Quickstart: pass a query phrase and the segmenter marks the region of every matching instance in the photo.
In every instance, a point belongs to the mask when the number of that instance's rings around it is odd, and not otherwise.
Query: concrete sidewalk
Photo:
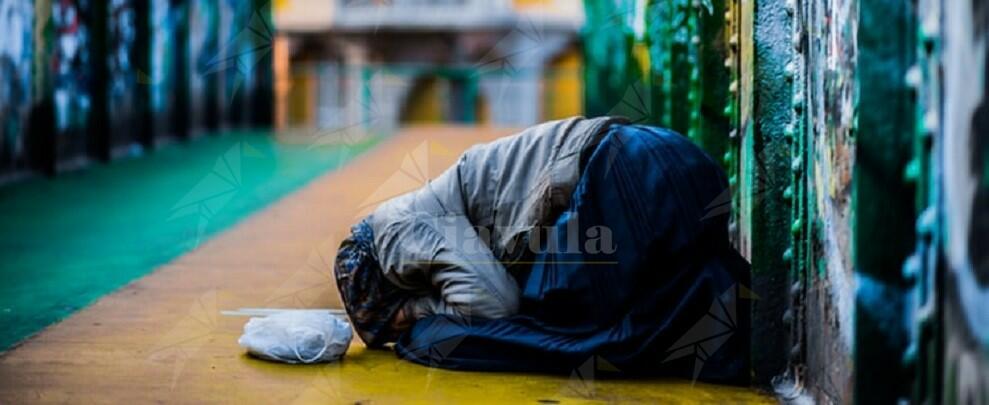
[[[249,358],[236,343],[246,318],[220,316],[218,311],[243,307],[340,307],[331,272],[336,247],[351,225],[382,200],[419,187],[450,165],[466,147],[511,133],[503,130],[443,127],[422,127],[405,130],[343,168],[322,177],[207,242],[199,248],[114,293],[30,339],[0,357],[0,403],[68,402],[77,403],[143,403],[147,402],[210,403],[324,403],[469,402],[473,403],[670,402],[773,402],[772,398],[745,389],[697,384],[679,380],[598,381],[593,378],[593,364],[565,376],[454,372],[423,367],[399,360],[390,352],[366,351],[357,338],[342,363],[313,366],[289,366]]]

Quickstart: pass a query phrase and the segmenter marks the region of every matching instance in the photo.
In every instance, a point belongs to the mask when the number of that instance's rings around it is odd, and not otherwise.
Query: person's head
[[[410,319],[401,312],[402,308],[411,297],[409,293],[398,288],[385,278],[374,252],[372,229],[365,219],[352,227],[350,236],[342,242],[337,254],[334,272],[338,288],[346,311],[358,336],[370,347],[382,347],[387,343],[394,342],[411,324]]]

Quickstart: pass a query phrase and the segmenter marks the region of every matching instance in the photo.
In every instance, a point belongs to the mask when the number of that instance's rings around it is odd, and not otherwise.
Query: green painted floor
[[[189,250],[243,218],[374,146],[376,139],[335,146],[292,145],[279,143],[267,132],[236,131],[169,145],[140,158],[125,159],[48,179],[38,178],[0,187],[0,352],[12,345]]]

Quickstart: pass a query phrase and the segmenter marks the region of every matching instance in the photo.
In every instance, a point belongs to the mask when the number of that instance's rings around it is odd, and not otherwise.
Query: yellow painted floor
[[[693,403],[772,403],[772,398],[747,389],[697,384],[679,380],[595,380],[592,367],[582,368],[570,376],[454,372],[423,367],[399,360],[391,352],[367,351],[356,338],[344,362],[312,366],[280,365],[247,357],[236,342],[246,318],[220,316],[219,311],[243,307],[340,308],[331,272],[336,247],[351,225],[381,201],[416,188],[449,166],[467,146],[511,133],[503,130],[444,127],[422,127],[405,130],[344,168],[324,176],[204,244],[196,250],[112,294],[0,356],[0,403],[282,403],[573,403],[598,402]]]

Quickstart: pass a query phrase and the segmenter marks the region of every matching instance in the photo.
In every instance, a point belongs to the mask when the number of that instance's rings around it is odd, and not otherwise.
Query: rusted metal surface
[[[853,128],[856,103],[856,59],[857,5],[853,0],[840,1],[798,1],[791,14],[794,19],[794,60],[790,62],[797,71],[792,102],[794,139],[791,151],[791,167],[794,191],[791,224],[793,259],[791,263],[794,280],[800,287],[791,307],[797,320],[793,343],[799,346],[791,349],[791,361],[812,395],[820,402],[846,402],[850,399],[853,293],[853,274],[851,252],[851,190],[855,151]]]
[[[952,402],[987,397],[984,386],[989,338],[989,280],[985,250],[989,225],[987,142],[989,135],[987,45],[989,41],[989,3],[983,0],[757,0],[689,1],[648,2],[645,12],[650,74],[642,76],[651,91],[652,114],[642,119],[680,131],[723,160],[734,192],[730,201],[717,202],[731,208],[731,232],[736,246],[753,264],[752,289],[760,298],[753,303],[752,360],[755,383],[772,383],[784,399],[811,398],[821,402],[880,401]],[[710,69],[713,58],[723,59],[723,69]],[[720,103],[723,115],[709,114]]]

